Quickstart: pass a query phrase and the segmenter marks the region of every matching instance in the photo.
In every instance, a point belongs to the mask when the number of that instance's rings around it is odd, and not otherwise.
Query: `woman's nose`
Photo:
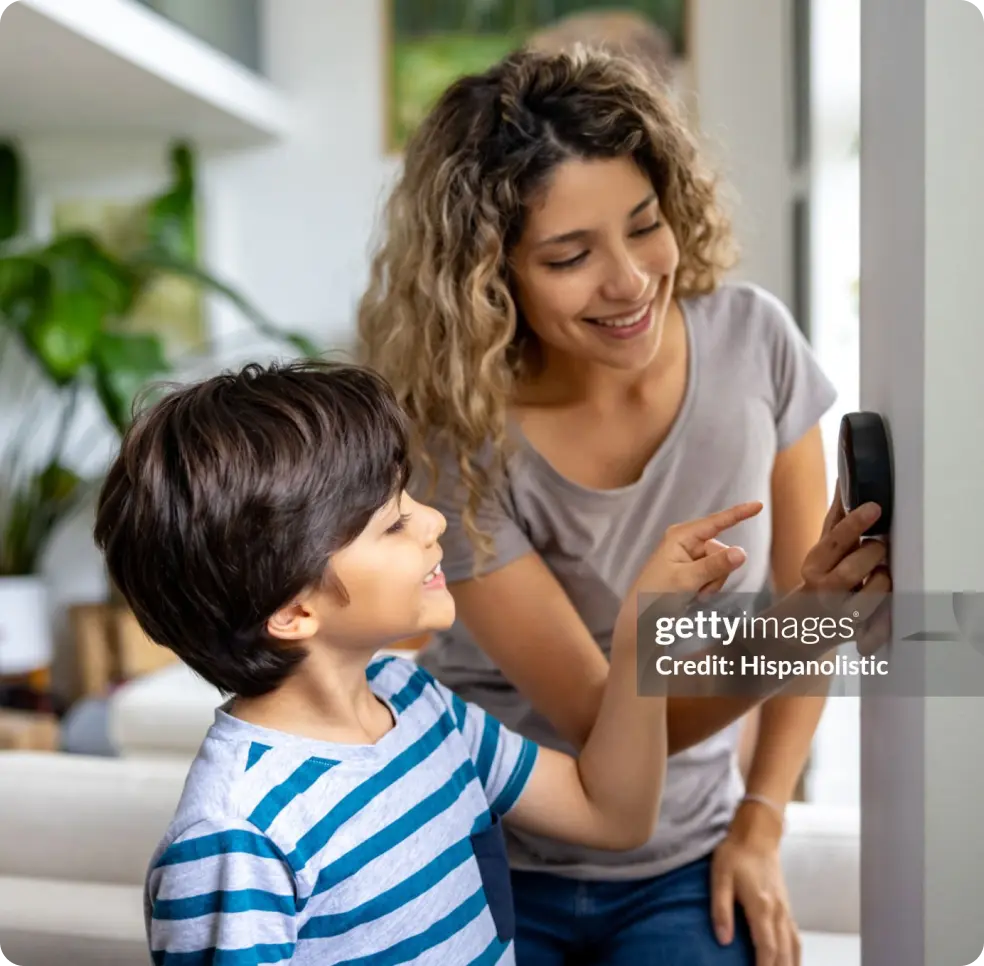
[[[649,286],[649,274],[625,253],[612,259],[610,271],[604,289],[604,297],[617,301],[636,302],[644,296]]]

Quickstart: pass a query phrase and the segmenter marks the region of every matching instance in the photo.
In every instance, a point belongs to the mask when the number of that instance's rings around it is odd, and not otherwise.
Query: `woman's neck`
[[[394,725],[389,709],[374,695],[367,682],[366,667],[371,656],[360,650],[343,650],[311,642],[308,655],[285,682],[273,692],[254,698],[237,698],[231,713],[252,724],[322,741],[352,744],[372,744]]]

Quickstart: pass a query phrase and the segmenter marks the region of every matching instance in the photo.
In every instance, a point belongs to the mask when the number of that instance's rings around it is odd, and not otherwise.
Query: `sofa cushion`
[[[109,732],[112,743],[123,757],[175,757],[191,763],[215,717],[215,708],[225,700],[220,691],[207,683],[183,663],[177,663],[127,682],[113,694],[109,702]],[[386,649],[378,652],[378,657],[390,653],[413,661],[417,652],[405,649]]]
[[[861,966],[861,941],[859,935],[828,934],[813,932],[800,932],[802,955],[801,966]]]
[[[137,678],[119,688],[110,699],[109,716],[109,731],[113,743],[123,756],[171,756],[184,759],[187,765],[193,759],[215,717],[215,708],[225,700],[220,692],[197,675],[185,664],[177,663]]]
[[[786,829],[782,843],[782,861],[791,904],[801,931],[841,934],[856,934],[860,932],[860,811],[858,807],[791,803],[786,811]]]
[[[179,763],[132,761],[125,768],[118,759],[52,753],[0,752],[0,818],[0,875],[124,885],[142,885],[150,857],[167,828],[183,788],[187,769]]]
[[[144,930],[142,888],[135,886],[88,884],[33,878],[0,876],[0,948],[7,960],[20,966],[132,966],[150,962]]]

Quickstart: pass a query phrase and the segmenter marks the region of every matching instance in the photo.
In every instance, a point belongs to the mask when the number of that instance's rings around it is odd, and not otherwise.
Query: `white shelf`
[[[292,110],[286,99],[266,81],[147,8],[125,0],[0,0],[0,135],[159,135],[190,138],[202,145],[246,146],[265,143],[286,135],[292,127]]]

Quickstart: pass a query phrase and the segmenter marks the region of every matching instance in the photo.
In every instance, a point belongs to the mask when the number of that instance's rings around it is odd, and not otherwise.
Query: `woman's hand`
[[[762,824],[744,820],[746,813],[739,809],[728,835],[714,853],[711,871],[711,910],[715,933],[722,944],[726,945],[734,939],[735,902],[740,904],[748,922],[756,954],[755,966],[801,966],[801,946],[797,928],[793,919],[780,861],[779,848],[780,828],[775,834],[763,830]]]
[[[873,595],[888,593],[891,588],[891,579],[887,564],[887,546],[883,541],[873,539],[862,541],[861,537],[880,516],[881,510],[876,504],[868,503],[846,515],[839,496],[836,492],[824,522],[821,538],[806,556],[801,571],[804,590],[814,594],[852,595],[851,606],[873,606]]]

